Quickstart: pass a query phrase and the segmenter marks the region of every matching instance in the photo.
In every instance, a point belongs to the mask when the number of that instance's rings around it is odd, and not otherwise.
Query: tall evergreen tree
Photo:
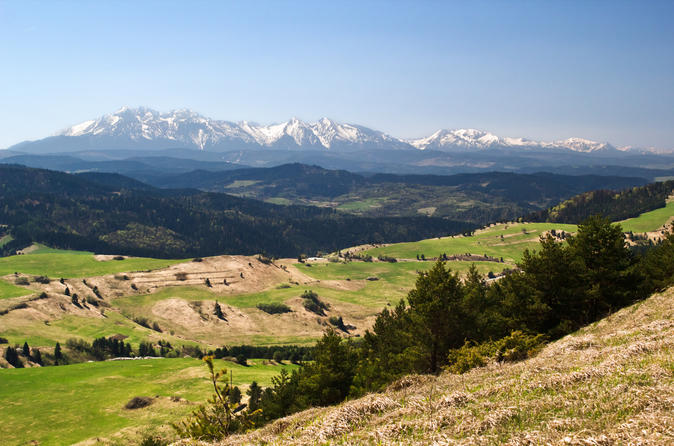
[[[60,344],[58,341],[55,346],[54,353],[55,364],[58,365],[58,364],[63,362],[63,356]]]
[[[619,224],[612,224],[608,219],[598,216],[592,216],[579,225],[577,235],[568,240],[572,253],[584,264],[584,282],[591,285],[587,293],[587,322],[595,321],[604,314],[628,304],[635,298],[634,291],[639,285],[637,276],[630,271],[631,261],[631,254],[627,247],[622,229]]]
[[[5,352],[5,358],[9,364],[16,368],[21,368],[24,366],[23,365],[19,358],[17,351],[14,347],[8,346]]]
[[[250,386],[246,393],[249,397],[248,404],[248,411],[253,412],[260,408],[260,399],[262,395],[262,389],[255,380],[250,385]]]
[[[463,295],[460,281],[457,274],[453,274],[450,269],[446,268],[444,261],[438,260],[431,270],[418,276],[414,289],[409,292],[407,299],[409,304],[413,330],[416,336],[416,340],[423,351],[427,365],[426,370],[431,373],[439,372],[442,364],[446,361],[446,356],[449,349],[461,346],[464,342],[463,329],[465,322],[465,315],[462,310]]]

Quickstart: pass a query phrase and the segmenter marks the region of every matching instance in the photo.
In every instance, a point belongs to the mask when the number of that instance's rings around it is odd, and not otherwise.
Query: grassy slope
[[[366,252],[374,256],[384,255],[412,259],[418,254],[424,254],[427,258],[435,257],[444,253],[448,255],[469,253],[480,255],[486,254],[495,257],[503,257],[506,262],[515,262],[520,260],[524,248],[535,248],[540,235],[544,232],[553,229],[569,232],[575,232],[576,225],[548,223],[511,223],[495,225],[484,230],[478,231],[471,237],[463,237],[459,236],[430,239],[415,242],[394,244],[389,246],[372,249]]]
[[[639,217],[637,217],[619,222],[625,232],[631,231],[637,233],[655,231],[668,222],[674,214],[674,201],[669,201],[665,207],[641,214]]]
[[[409,376],[395,383],[384,394],[374,394],[334,407],[312,409],[278,421],[248,435],[230,437],[223,445],[254,444],[280,445],[343,444],[674,444],[674,287],[549,345],[534,358],[518,363],[502,365],[491,364],[462,375],[442,374],[438,377],[424,376]]]
[[[171,260],[144,258],[130,258],[123,260],[97,261],[91,252],[57,250],[48,248],[41,248],[30,254],[6,257],[0,258],[0,277],[17,272],[35,275],[45,275],[51,277],[67,278],[96,276],[131,271],[146,270],[162,268],[186,260]]]
[[[0,299],[7,299],[27,295],[33,292],[24,288],[18,287],[3,280],[0,280]]]
[[[142,427],[144,431],[177,420],[195,408],[193,404],[170,401],[169,397],[176,396],[194,402],[204,401],[210,394],[207,369],[201,360],[187,358],[87,363],[55,367],[0,370],[0,435],[2,445],[17,445],[35,441],[42,445],[70,444],[93,437],[107,437],[125,428]],[[269,385],[271,377],[279,372],[280,365],[262,365],[262,360],[251,360],[257,364],[247,367],[228,362],[216,361],[218,368],[225,367],[232,370],[234,385],[247,385],[255,379],[262,385]],[[156,396],[160,396],[151,407],[134,410],[127,410],[122,407],[134,396]],[[121,439],[119,444],[129,444]]]

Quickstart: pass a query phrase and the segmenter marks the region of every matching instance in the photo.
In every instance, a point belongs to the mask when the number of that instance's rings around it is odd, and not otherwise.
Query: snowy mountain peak
[[[436,150],[447,151],[457,150],[461,151],[472,150],[501,149],[517,149],[526,150],[549,149],[563,149],[586,153],[603,151],[616,150],[612,145],[581,138],[569,138],[565,140],[552,142],[535,141],[524,138],[500,137],[485,131],[474,129],[458,129],[452,130],[442,129],[425,138],[421,138],[408,141],[413,146],[422,150]]]
[[[603,153],[619,150],[609,144],[580,138],[572,138],[550,142],[536,141],[518,137],[501,137],[486,131],[471,128],[438,130],[428,137],[410,140],[403,140],[363,126],[343,123],[324,117],[315,122],[306,122],[294,116],[286,122],[264,125],[249,121],[231,122],[210,119],[188,109],[179,109],[164,113],[145,107],[122,107],[114,113],[80,123],[62,131],[58,135],[68,137],[87,137],[94,144],[109,147],[139,144],[160,148],[180,147],[219,151],[249,149],[268,149],[349,151],[383,149],[412,149],[460,152],[491,150],[524,150],[528,151],[565,150],[587,153]]]

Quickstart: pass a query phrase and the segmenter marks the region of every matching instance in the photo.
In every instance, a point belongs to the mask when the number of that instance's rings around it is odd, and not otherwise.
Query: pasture
[[[110,438],[112,443],[129,444],[127,440],[139,436],[138,427],[144,432],[178,420],[193,410],[211,394],[211,387],[207,377],[207,369],[202,360],[188,358],[173,359],[156,359],[86,363],[63,366],[25,369],[0,369],[0,417],[3,421],[0,430],[3,445],[43,444],[72,444],[95,437]],[[246,387],[253,379],[263,386],[269,385],[271,378],[283,368],[293,369],[294,365],[265,364],[263,360],[250,360],[248,367],[217,359],[215,367],[231,369],[233,384]],[[134,396],[153,396],[153,404],[145,408],[130,410],[123,407]]]

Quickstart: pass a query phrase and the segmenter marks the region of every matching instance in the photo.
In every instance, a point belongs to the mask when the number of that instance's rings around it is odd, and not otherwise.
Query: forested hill
[[[548,173],[522,174],[503,172],[495,172],[449,175],[420,175],[358,174],[342,170],[333,170],[297,163],[268,168],[249,168],[224,171],[196,171],[187,173],[148,177],[146,181],[158,187],[179,188],[193,188],[213,192],[223,192],[276,203],[320,205],[363,216],[378,217],[430,215],[483,225],[494,221],[513,219],[558,203],[579,193],[599,189],[617,190],[647,184],[644,178],[590,175],[559,175]]]
[[[607,190],[599,190],[583,193],[573,197],[551,208],[530,215],[528,220],[533,221],[564,223],[578,223],[593,215],[602,215],[613,221],[617,221],[638,216],[639,214],[666,206],[666,200],[674,190],[674,180],[649,184],[644,186],[631,188],[618,192]]]
[[[156,257],[188,257],[213,255],[226,253],[239,254],[265,253],[278,256],[295,256],[301,253],[336,250],[342,247],[371,242],[391,242],[420,239],[461,232],[473,228],[470,224],[429,217],[387,218],[366,218],[340,213],[333,210],[306,206],[280,206],[218,193],[210,193],[193,190],[158,190],[146,187],[139,191],[137,183],[125,177],[89,175],[85,177],[46,170],[5,165],[0,167],[0,224],[8,225],[14,241],[4,248],[6,254],[12,249],[34,242],[44,243],[53,247]]]

